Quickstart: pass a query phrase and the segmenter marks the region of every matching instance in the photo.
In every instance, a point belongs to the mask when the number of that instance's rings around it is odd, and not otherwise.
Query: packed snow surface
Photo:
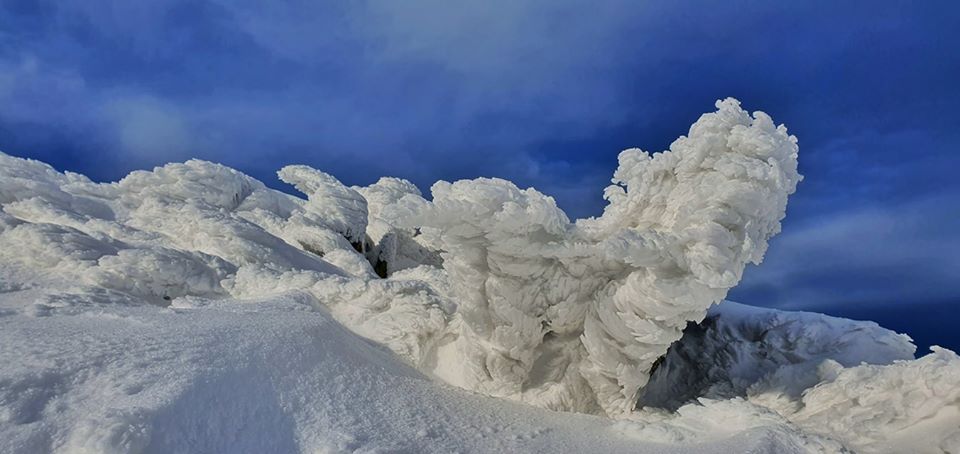
[[[796,139],[760,111],[751,115],[727,98],[662,153],[625,150],[605,196],[609,203],[602,216],[571,222],[550,197],[496,178],[436,183],[429,200],[405,179],[383,178],[368,187],[347,187],[330,175],[305,166],[284,166],[278,176],[306,195],[305,199],[278,192],[231,168],[195,160],[132,173],[118,182],[104,184],[33,161],[0,155],[0,452],[495,452],[512,451],[693,452],[960,452],[960,358],[944,348],[916,360],[910,339],[870,323],[718,303],[739,280],[746,263],[759,263],[798,183]]]

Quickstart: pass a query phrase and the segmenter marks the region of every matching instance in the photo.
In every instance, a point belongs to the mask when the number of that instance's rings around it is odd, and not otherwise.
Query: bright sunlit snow
[[[960,452],[960,357],[940,347],[916,360],[910,339],[872,323],[756,308],[721,301],[740,280],[746,263],[759,263],[799,182],[797,140],[762,111],[750,114],[726,98],[662,153],[625,150],[604,196],[610,202],[601,217],[571,221],[549,196],[496,178],[437,183],[427,198],[408,181],[387,177],[368,187],[347,187],[332,176],[306,166],[286,166],[277,173],[307,198],[289,196],[226,166],[195,160],[132,173],[117,183],[102,184],[34,161],[0,155],[0,452],[510,452]]]

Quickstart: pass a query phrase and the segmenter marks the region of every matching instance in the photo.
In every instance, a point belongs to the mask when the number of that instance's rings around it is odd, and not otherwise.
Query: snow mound
[[[37,162],[0,154],[0,341],[5,366],[0,371],[0,439],[15,451],[206,451],[276,447],[281,451],[426,450],[427,442],[399,442],[421,433],[446,452],[464,446],[477,450],[646,447],[630,437],[714,446],[733,439],[779,452],[830,451],[839,446],[884,451],[886,442],[952,451],[958,436],[957,357],[945,349],[911,362],[909,340],[872,325],[812,315],[753,310],[727,303],[707,313],[739,281],[745,264],[759,262],[799,181],[796,139],[761,112],[749,114],[730,98],[702,117],[666,151],[651,155],[635,148],[621,153],[603,216],[571,222],[550,197],[496,178],[436,183],[429,201],[408,181],[387,177],[368,187],[347,187],[330,175],[305,166],[285,166],[278,175],[308,197],[286,195],[226,166],[195,160],[134,172],[116,183],[102,183]],[[469,442],[452,428],[478,419],[527,419],[551,422],[528,433],[498,433],[495,441]],[[573,415],[558,416],[447,389],[426,377],[473,391],[552,409],[626,418],[623,424]],[[402,425],[397,419],[426,420],[451,430],[434,437],[429,430]],[[392,414],[356,409],[369,405],[411,406]],[[578,435],[541,437],[545,426],[575,431]],[[332,432],[356,419],[363,434]],[[399,425],[382,437],[371,433],[386,420]],[[705,422],[715,417],[731,421],[728,430]],[[580,427],[603,428],[605,436],[584,434]],[[708,317],[702,332],[684,328]],[[871,389],[871,399],[855,394],[856,389]],[[600,441],[613,432],[624,436],[614,441]]]

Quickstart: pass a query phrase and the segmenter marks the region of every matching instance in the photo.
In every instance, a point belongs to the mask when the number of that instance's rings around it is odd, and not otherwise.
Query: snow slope
[[[0,154],[0,450],[16,452],[379,451],[619,450],[699,452],[748,447],[756,452],[834,452],[845,448],[890,453],[907,446],[919,452],[957,452],[960,441],[960,359],[945,349],[914,361],[909,340],[871,324],[808,314],[758,310],[727,303],[710,310],[739,279],[746,262],[759,262],[798,181],[796,140],[763,113],[748,114],[729,98],[703,117],[667,151],[652,156],[637,149],[622,152],[603,217],[570,222],[549,196],[499,179],[436,183],[429,201],[409,182],[387,177],[368,187],[347,187],[328,174],[303,166],[284,167],[278,175],[307,196],[306,200],[278,192],[231,168],[196,160],[131,173],[119,182],[102,184],[37,162]],[[617,417],[619,422],[582,415],[554,413],[458,390],[448,385],[546,408]]]
[[[692,437],[675,446],[632,439],[615,421],[593,416],[557,413],[461,391],[438,383],[417,372],[387,350],[344,329],[306,293],[290,293],[261,301],[209,300],[189,297],[176,299],[170,307],[112,305],[74,310],[64,307],[42,315],[5,312],[0,321],[5,346],[0,352],[0,452],[35,452],[106,453],[117,452],[520,452],[698,452],[740,449],[756,452],[803,452],[815,443],[771,423],[702,440]],[[8,293],[3,300],[30,301],[30,295]]]

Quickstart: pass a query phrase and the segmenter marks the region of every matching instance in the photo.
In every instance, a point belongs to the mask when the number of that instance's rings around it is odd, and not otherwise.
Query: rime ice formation
[[[916,348],[908,336],[896,334],[872,322],[860,322],[813,313],[770,310],[725,301],[710,308],[707,316],[700,324],[689,324],[682,338],[672,345],[641,392],[638,405],[673,410],[698,398],[723,399],[738,397],[778,396],[795,402],[804,391],[820,382],[818,366],[828,360],[845,367],[853,367],[862,364],[887,364],[895,360],[913,359]]]
[[[873,325],[813,316],[719,306],[710,316],[723,329],[675,343],[689,322],[699,322],[739,279],[746,263],[759,262],[798,182],[796,140],[763,113],[747,114],[730,98],[699,119],[669,150],[651,155],[634,148],[621,153],[603,216],[571,222],[550,197],[496,178],[436,183],[429,201],[408,181],[387,177],[368,187],[347,187],[331,176],[305,166],[285,166],[278,175],[307,196],[307,200],[278,192],[231,168],[196,160],[135,172],[115,183],[96,183],[79,174],[58,172],[44,163],[0,155],[0,345],[19,347],[3,350],[0,372],[0,452],[28,449],[105,452],[185,446],[195,451],[257,441],[221,431],[218,435],[176,425],[180,414],[201,411],[190,399],[238,399],[197,383],[237,384],[268,400],[219,407],[214,411],[242,425],[258,414],[272,415],[278,445],[301,451],[359,449],[352,441],[340,448],[323,447],[316,426],[331,422],[303,408],[337,402],[372,431],[376,418],[334,396],[343,388],[355,396],[393,394],[397,380],[369,378],[386,353],[366,343],[344,355],[314,355],[310,347],[354,340],[342,334],[320,335],[298,319],[303,316],[324,326],[341,326],[384,346],[424,376],[390,362],[386,376],[434,377],[456,386],[541,407],[625,418],[617,433],[680,443],[718,443],[720,439],[774,440],[779,452],[830,452],[838,446],[877,451],[888,443],[951,451],[960,441],[960,358],[942,349],[911,362],[912,347],[905,339]],[[324,361],[344,375],[362,370],[366,381],[345,384],[323,371]],[[460,395],[423,381],[398,393]],[[577,415],[563,421],[528,409],[508,412],[537,416],[555,427],[576,427]],[[69,409],[78,406],[105,408],[102,427]],[[738,420],[734,433],[705,423],[719,414]],[[127,354],[123,342],[146,342],[137,352],[160,365],[146,364]],[[428,408],[426,419],[469,418],[459,409],[433,414]],[[186,430],[184,439],[154,438],[150,428],[164,432]],[[51,337],[33,350],[18,336]],[[526,444],[532,450],[582,441],[554,438],[555,444]],[[485,409],[487,418],[498,414],[491,405],[443,397]],[[300,383],[283,372],[321,375]],[[173,326],[181,312],[197,318],[190,324]],[[679,409],[674,415],[651,407]]]
[[[424,241],[442,254],[462,323],[448,354],[465,360],[464,370],[438,371],[438,375],[461,386],[494,395],[511,397],[559,410],[621,414],[631,411],[654,363],[680,335],[689,320],[700,320],[709,306],[721,300],[739,280],[746,262],[760,263],[770,237],[779,232],[788,197],[798,184],[796,139],[762,113],[747,114],[734,99],[717,102],[718,112],[703,115],[668,151],[652,155],[635,148],[621,152],[612,185],[603,193],[609,203],[602,216],[571,223],[551,198],[531,189],[522,190],[509,182],[492,178],[434,184],[430,202],[409,194],[387,210],[394,225],[422,228]]]
[[[841,446],[859,453],[960,453],[960,359],[953,352],[937,347],[919,360],[913,360],[914,347],[907,337],[879,327],[876,323],[846,320],[813,313],[781,311],[757,308],[725,301],[711,309],[701,324],[692,324],[657,367],[640,397],[640,410],[630,414],[614,428],[622,433],[642,440],[673,444],[708,439],[757,427],[779,431],[824,437],[837,443],[833,446],[822,439],[803,449],[813,452],[842,452]]]

